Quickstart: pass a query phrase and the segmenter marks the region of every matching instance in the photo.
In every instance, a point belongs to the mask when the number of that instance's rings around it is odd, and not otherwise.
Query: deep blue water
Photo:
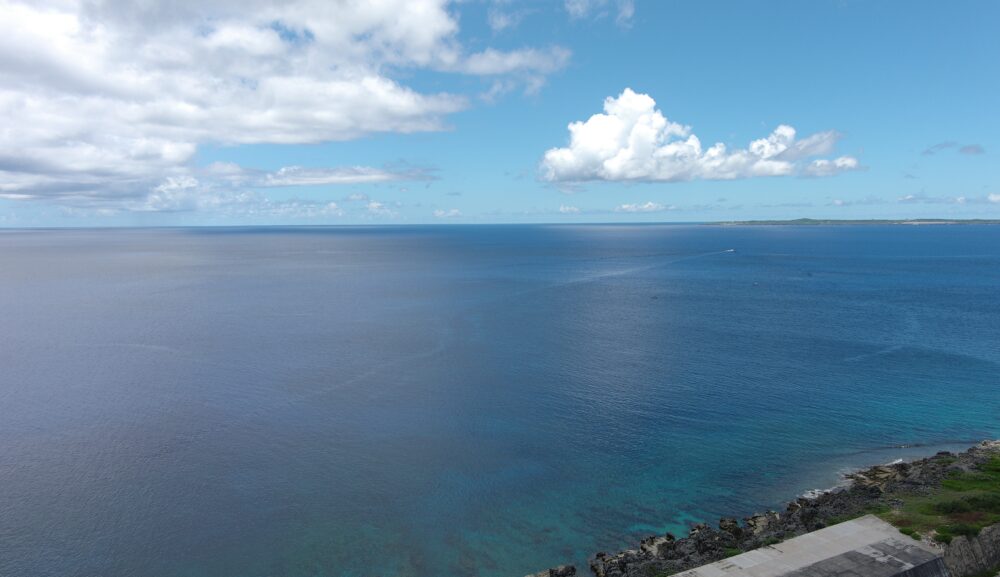
[[[804,490],[831,485],[845,468],[1000,436],[1000,226],[749,227],[603,226],[62,230],[0,232],[0,575],[40,577],[516,576],[632,543],[645,534],[781,504]]]

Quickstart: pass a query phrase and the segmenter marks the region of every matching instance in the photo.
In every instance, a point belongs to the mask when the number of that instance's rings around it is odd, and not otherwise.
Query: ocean
[[[0,575],[15,577],[513,577],[574,561],[585,575],[588,555],[632,545],[642,536],[778,507],[806,490],[831,486],[849,468],[957,448],[1000,435],[1000,226],[841,226],[564,225],[556,226],[466,226],[0,230]]]

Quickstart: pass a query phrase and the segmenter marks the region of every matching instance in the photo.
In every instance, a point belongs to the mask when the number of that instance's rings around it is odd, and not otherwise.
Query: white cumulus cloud
[[[565,205],[561,205],[558,209],[560,213],[567,214],[575,214],[580,213],[580,209],[575,206]]]
[[[555,182],[620,181],[686,181],[698,179],[732,179],[799,174],[813,176],[826,176],[860,167],[854,157],[845,156],[832,160],[819,160],[808,163],[808,158],[831,153],[840,135],[833,131],[821,132],[799,140],[793,127],[781,124],[767,137],[752,141],[745,149],[730,150],[721,142],[705,148],[690,127],[667,119],[650,96],[626,88],[619,96],[606,98],[603,112],[569,125],[570,139],[568,147],[550,149],[544,155],[541,165],[541,178]]]

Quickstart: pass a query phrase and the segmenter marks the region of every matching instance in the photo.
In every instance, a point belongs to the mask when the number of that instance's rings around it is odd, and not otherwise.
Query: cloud
[[[615,208],[615,212],[625,212],[629,213],[648,212],[660,212],[674,209],[675,207],[649,201],[645,203],[627,204],[622,204]]]
[[[977,196],[971,197],[963,195],[955,196],[929,196],[923,193],[918,194],[908,194],[897,198],[897,202],[907,204],[958,204],[962,205],[973,204],[981,205],[993,202],[1000,202],[1000,195]]]
[[[612,3],[608,0],[564,0],[564,8],[572,19],[582,19],[591,17],[600,18],[608,16],[608,5]],[[620,26],[629,26],[634,15],[634,0],[615,0],[615,21]]]
[[[435,218],[443,219],[454,218],[460,217],[462,214],[460,210],[455,208],[447,210],[439,209],[432,211]]]
[[[509,51],[505,52],[489,49],[473,54],[454,67],[455,71],[487,77],[497,77],[486,91],[480,95],[481,99],[491,103],[501,96],[521,87],[526,95],[537,93],[545,84],[547,75],[565,67],[571,56],[571,52],[564,48],[556,46],[544,50],[528,49]]]
[[[298,166],[283,167],[275,172],[266,175],[259,185],[272,187],[283,186],[310,186],[314,185],[374,183],[403,180],[425,180],[429,177],[423,171],[396,172],[361,166],[338,168],[306,168]]]
[[[929,196],[925,194],[921,193],[919,194],[908,194],[900,197],[896,200],[901,203],[912,204],[922,203],[925,204],[942,204],[951,202],[951,198]]]
[[[369,215],[382,216],[395,216],[396,212],[389,208],[383,203],[379,201],[371,200],[366,204],[366,210]]]
[[[985,153],[985,149],[979,144],[972,144],[962,145],[955,141],[946,141],[931,146],[922,151],[922,154],[929,156],[948,149],[957,148],[960,154],[976,155]]]
[[[283,219],[312,219],[328,217],[338,217],[343,216],[344,212],[335,202],[327,202],[303,200],[274,201],[270,199],[262,198],[257,202],[234,206],[235,210],[229,210],[243,216],[254,216]]]
[[[603,114],[596,114],[585,120],[569,124],[570,142],[568,147],[550,149],[545,153],[540,167],[542,179],[552,182],[575,183],[590,181],[650,181],[669,182],[701,179],[720,180],[783,175],[827,176],[859,168],[858,160],[848,156],[805,163],[806,159],[831,152],[840,136],[836,131],[821,132],[797,141],[795,128],[781,124],[768,137],[752,141],[747,148],[730,151],[720,142],[704,150],[700,140],[689,127],[670,121],[662,114],[652,97],[626,89],[618,96],[605,99]]]
[[[335,202],[303,199],[273,200],[255,191],[243,189],[220,188],[216,184],[203,182],[191,176],[168,177],[145,196],[107,205],[96,204],[70,205],[62,207],[67,214],[82,216],[111,216],[124,213],[183,212],[210,211],[214,214],[224,217],[256,218],[289,220],[322,218],[343,216],[344,212]]]
[[[578,207],[574,206],[565,205],[561,205],[558,210],[561,214],[576,214],[580,213],[580,209]]]
[[[184,212],[196,210],[222,212],[230,214],[293,216],[296,211],[302,214],[325,215],[341,214],[336,203],[322,203],[322,213],[317,203],[310,201],[273,202],[254,189],[326,186],[420,180],[431,179],[426,169],[393,170],[368,167],[284,167],[272,172],[242,166],[227,162],[216,162],[205,167],[178,170],[156,183],[149,182],[149,189],[140,194],[118,193],[116,189],[96,191],[92,194],[81,193],[79,189],[51,188],[42,198],[58,199],[61,206],[74,209],[70,214],[117,214],[125,212]],[[12,200],[26,200],[38,198],[30,194],[4,191],[4,184],[0,184],[0,197]],[[344,200],[351,201],[368,201],[368,196],[361,193],[353,193]],[[241,212],[236,210],[237,205],[247,209]]]
[[[488,11],[488,23],[491,29],[495,32],[499,32],[509,28],[515,27],[519,24],[520,19],[512,13],[502,11],[492,7]]]
[[[293,166],[283,167],[273,172],[244,167],[234,163],[224,162],[215,162],[200,170],[192,169],[190,173],[197,173],[202,178],[224,183],[236,187],[284,187],[378,183],[396,181],[416,181],[433,179],[427,170],[418,168],[403,170],[393,170],[362,166],[340,167],[311,167]]]
[[[864,206],[885,204],[884,200],[878,197],[872,196],[868,196],[863,198],[846,200],[844,199],[835,199],[830,202],[829,205],[840,207],[857,206]]]
[[[953,141],[945,141],[931,146],[922,151],[922,155],[933,155],[941,151],[958,146],[958,143]]]
[[[858,160],[855,158],[847,156],[843,156],[832,160],[824,159],[820,159],[812,161],[802,170],[802,174],[806,176],[822,177],[835,175],[842,172],[857,170],[860,168]]]
[[[193,173],[191,165],[200,145],[293,144],[349,140],[377,133],[412,133],[447,129],[447,116],[469,107],[469,99],[461,94],[417,90],[391,77],[411,78],[416,71],[434,71],[485,77],[534,90],[569,60],[569,52],[561,48],[521,48],[507,52],[488,47],[470,54],[459,39],[459,22],[448,0],[395,0],[330,4],[319,0],[293,0],[279,3],[263,0],[200,2],[185,0],[167,3],[110,0],[87,2],[36,2],[0,0],[0,113],[5,125],[0,134],[0,194],[43,199],[132,203],[171,179]],[[385,177],[356,167],[325,173],[273,175],[276,181],[328,183],[369,181]]]
[[[511,9],[509,5],[511,4],[510,0],[494,0],[491,4],[487,11],[487,22],[491,29],[496,33],[511,29],[516,28],[520,23],[531,11],[526,9]]]
[[[635,13],[634,0],[619,0],[618,5],[618,10],[616,16],[616,23],[620,26],[625,27],[630,26]]]
[[[548,74],[563,68],[569,61],[571,54],[569,50],[556,46],[545,50],[533,49],[526,49],[510,51],[500,51],[490,48],[480,52],[472,54],[454,66],[454,69],[469,74],[485,76],[490,76],[520,72]]]

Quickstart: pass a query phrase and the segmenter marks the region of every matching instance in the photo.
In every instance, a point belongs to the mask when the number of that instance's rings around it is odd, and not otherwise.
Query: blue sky
[[[995,107],[1000,87],[1000,4],[993,2],[645,2],[641,0],[346,2],[218,2],[208,9],[199,3],[23,3],[0,0],[0,110],[7,128],[0,130],[0,226],[43,226],[668,221],[738,220],[760,218],[1000,218],[1000,115]]]

